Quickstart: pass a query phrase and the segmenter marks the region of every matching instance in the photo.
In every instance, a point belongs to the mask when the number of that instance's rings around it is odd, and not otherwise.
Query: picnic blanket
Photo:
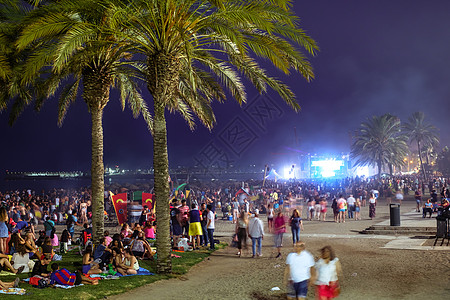
[[[83,284],[71,286],[65,285],[55,284],[55,287],[59,288],[68,289],[75,287],[83,286]],[[29,282],[30,280],[30,278],[26,278],[22,280],[25,282]]]
[[[154,273],[152,273],[146,269],[141,267],[140,267],[136,274],[122,275],[119,273],[115,274],[118,276],[122,276],[123,277],[128,276],[145,275],[154,275]]]
[[[0,288],[0,294],[17,295],[24,295],[26,292],[26,290],[22,288],[10,288],[6,290],[1,290]]]
[[[72,288],[77,287],[83,286],[84,284],[69,286],[70,285],[65,285],[55,284],[55,287],[59,288],[68,289]]]

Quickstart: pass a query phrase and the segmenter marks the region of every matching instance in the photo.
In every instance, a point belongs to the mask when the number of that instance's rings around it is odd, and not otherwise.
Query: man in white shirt
[[[262,256],[262,241],[264,234],[264,229],[262,220],[259,219],[259,211],[257,208],[254,213],[255,217],[249,222],[249,237],[251,238],[252,242],[252,256],[254,259],[255,255],[259,256]],[[258,243],[258,250],[256,254],[256,251],[256,243]]]
[[[306,298],[308,290],[309,281],[314,282],[315,274],[314,264],[315,265],[314,259],[310,252],[305,249],[305,242],[297,242],[294,246],[295,252],[289,254],[286,259],[286,267],[284,276],[284,280],[287,285],[289,291],[287,295],[288,299],[297,299]]]
[[[213,205],[209,204],[207,206],[207,226],[208,238],[210,242],[210,248],[211,250],[215,250],[214,241],[214,237],[213,235],[215,227],[215,218],[214,213],[212,210],[212,206]]]
[[[347,198],[348,212],[348,217],[349,219],[354,217],[355,205],[356,200],[355,199],[352,194]]]

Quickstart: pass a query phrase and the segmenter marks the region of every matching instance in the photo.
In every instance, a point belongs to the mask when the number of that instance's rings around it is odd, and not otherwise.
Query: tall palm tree
[[[110,1],[97,1],[87,0],[75,1],[64,0],[39,7],[24,22],[24,28],[17,42],[18,49],[22,50],[33,45],[33,51],[27,60],[22,79],[23,82],[34,82],[37,76],[44,82],[36,87],[42,95],[37,101],[35,106],[39,109],[45,99],[54,96],[62,86],[59,98],[58,125],[62,124],[70,104],[75,101],[81,89],[83,98],[91,115],[92,155],[91,167],[93,227],[94,241],[98,242],[103,235],[104,229],[104,174],[103,151],[103,110],[109,101],[111,88],[117,87],[121,94],[120,100],[123,110],[127,102],[133,112],[134,118],[142,114],[150,130],[153,124],[146,103],[139,93],[135,79],[139,79],[138,74],[129,65],[130,54],[127,50],[127,44],[118,38],[114,33],[122,30],[117,23],[112,22],[110,5]]]
[[[407,137],[401,131],[400,119],[389,114],[380,116],[375,116],[368,118],[366,122],[361,123],[351,147],[351,155],[352,159],[356,159],[355,165],[376,165],[378,169],[378,175],[380,178],[383,166],[396,166],[400,167],[405,164],[403,159],[408,152]]]
[[[241,76],[243,75],[262,93],[266,92],[268,86],[277,92],[285,102],[297,112],[300,108],[292,91],[281,80],[269,76],[253,57],[264,58],[287,75],[292,70],[299,72],[308,80],[314,78],[312,67],[298,47],[305,49],[307,53],[314,55],[318,48],[316,44],[298,25],[298,20],[291,8],[292,3],[288,0],[237,1],[231,0],[139,0],[130,2],[119,8],[115,15],[118,20],[127,20],[128,31],[122,32],[134,45],[136,53],[145,57],[137,66],[146,78],[147,86],[152,96],[154,113],[153,130],[153,157],[155,198],[160,204],[156,206],[158,223],[157,250],[158,254],[157,267],[159,273],[171,273],[169,218],[169,208],[167,202],[169,198],[169,183],[166,124],[165,111],[177,111],[183,116],[192,129],[195,125],[195,116],[209,129],[215,124],[215,118],[211,106],[213,100],[224,101],[226,97],[224,87],[239,104],[246,103],[246,92]]]
[[[427,177],[425,169],[423,164],[422,151],[423,147],[436,146],[439,142],[439,138],[437,132],[437,128],[429,123],[425,120],[425,114],[422,112],[415,112],[408,120],[404,125],[404,130],[409,139],[411,143],[415,142],[417,145],[421,167],[425,183],[427,181]]]

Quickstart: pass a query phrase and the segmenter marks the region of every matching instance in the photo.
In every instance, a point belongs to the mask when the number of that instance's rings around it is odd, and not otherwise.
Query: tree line
[[[410,146],[414,145],[417,148],[420,164],[421,173],[425,182],[427,182],[427,174],[425,165],[430,164],[430,156],[435,152],[439,145],[438,129],[427,121],[423,112],[414,112],[405,123],[401,123],[399,118],[390,114],[386,114],[379,116],[373,116],[361,123],[360,127],[356,130],[351,147],[351,158],[356,159],[355,164],[360,166],[369,165],[376,166],[378,170],[378,176],[381,176],[382,168],[388,168],[391,176],[393,172],[393,167],[401,168],[407,164],[405,157],[409,155],[412,151]],[[424,162],[424,154],[426,158],[426,164]]]
[[[259,64],[258,59],[263,58],[283,73],[298,72],[308,81],[314,78],[313,68],[306,57],[319,51],[316,42],[299,27],[299,20],[292,10],[292,0],[235,1],[231,0],[59,0],[0,0],[0,110],[9,110],[9,123],[13,124],[25,108],[32,105],[38,112],[47,99],[56,99],[58,103],[58,125],[62,125],[71,104],[79,98],[83,99],[91,116],[91,163],[94,242],[98,242],[103,235],[104,180],[103,145],[103,112],[110,99],[110,91],[114,88],[120,92],[119,102],[123,110],[127,105],[136,117],[142,116],[146,122],[153,141],[154,188],[156,201],[163,204],[156,206],[158,229],[157,242],[157,269],[159,273],[171,273],[171,253],[168,204],[169,196],[169,180],[167,147],[166,112],[176,112],[184,118],[191,129],[199,122],[211,130],[216,120],[211,105],[212,101],[224,101],[231,97],[241,104],[246,102],[245,78],[261,93],[266,93],[269,87],[296,111],[301,109],[292,90],[278,78],[272,76]],[[151,99],[144,99],[141,93],[142,89],[148,89]]]

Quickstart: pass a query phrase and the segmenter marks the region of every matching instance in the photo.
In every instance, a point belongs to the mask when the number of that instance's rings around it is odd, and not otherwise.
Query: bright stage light
[[[283,177],[285,179],[293,179],[294,177],[294,169],[293,171],[292,167],[286,167],[284,168]]]
[[[357,167],[355,171],[356,175],[359,177],[366,176],[364,177],[369,177],[369,167],[367,166],[363,166],[361,167]]]
[[[332,177],[336,176],[336,171],[339,171],[344,165],[344,161],[342,160],[334,160],[331,159],[327,160],[316,160],[311,162],[311,167],[315,167],[320,175],[320,176],[325,178]]]

